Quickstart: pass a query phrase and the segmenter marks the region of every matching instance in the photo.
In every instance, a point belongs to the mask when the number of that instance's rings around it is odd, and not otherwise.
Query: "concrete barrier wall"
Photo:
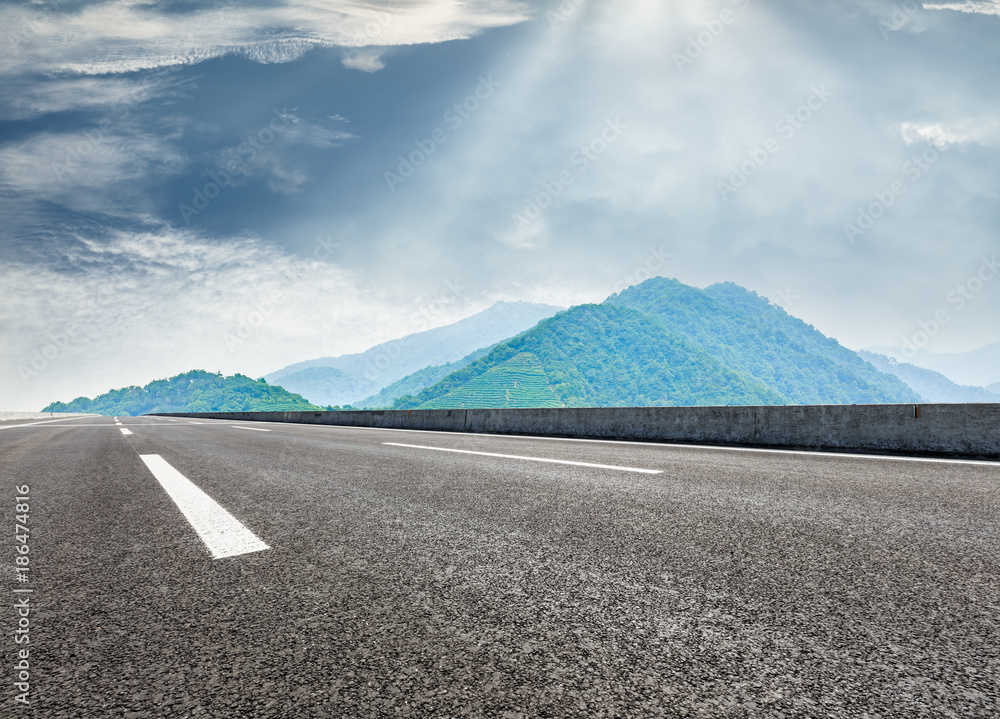
[[[213,419],[283,422],[402,429],[614,439],[777,448],[975,458],[1000,460],[1000,404],[928,404],[924,405],[827,405],[789,406],[510,409],[345,411],[331,412],[250,412],[175,414],[168,415]]]

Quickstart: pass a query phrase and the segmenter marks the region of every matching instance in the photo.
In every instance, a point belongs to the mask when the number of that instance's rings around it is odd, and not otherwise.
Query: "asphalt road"
[[[0,423],[0,471],[7,546],[3,716],[22,717],[694,717],[1000,717],[1000,465],[582,441],[143,417]],[[18,485],[30,484],[28,581],[15,575]],[[217,559],[192,522],[210,523],[222,544],[244,531],[243,552]],[[30,646],[28,707],[15,701],[17,651]],[[18,602],[30,597],[30,645],[15,644]],[[190,522],[166,488],[168,483],[193,516]],[[211,503],[237,526],[222,529]]]

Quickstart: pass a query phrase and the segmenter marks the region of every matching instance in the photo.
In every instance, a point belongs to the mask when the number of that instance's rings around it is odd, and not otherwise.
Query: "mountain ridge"
[[[314,403],[339,405],[350,404],[376,394],[389,385],[425,368],[460,361],[470,353],[509,338],[563,309],[555,306],[519,301],[515,302],[498,302],[485,310],[453,323],[415,333],[377,345],[359,353],[314,359],[289,365],[264,376],[268,382],[279,383],[287,389],[301,394]],[[331,368],[344,374],[337,375],[323,368]]]

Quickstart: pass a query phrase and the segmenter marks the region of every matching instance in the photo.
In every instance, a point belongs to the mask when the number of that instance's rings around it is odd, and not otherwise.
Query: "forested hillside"
[[[783,398],[762,384],[726,367],[703,351],[672,334],[651,317],[627,308],[608,305],[581,305],[543,321],[534,328],[494,348],[489,354],[415,396],[399,399],[397,408],[425,407],[590,406],[722,405],[729,404],[782,404]]]
[[[298,395],[276,386],[238,374],[229,377],[200,370],[195,370],[166,379],[154,381],[144,387],[132,386],[110,391],[93,399],[81,397],[67,403],[55,402],[41,410],[48,412],[86,412],[112,416],[134,416],[156,412],[270,411],[320,409]]]
[[[878,371],[847,348],[754,293],[731,283],[716,284],[702,291],[667,278],[653,278],[608,299],[607,303],[629,307],[652,315],[673,333],[688,340],[728,366],[757,379],[781,394],[789,404],[852,404],[917,401],[919,396],[898,378]]]
[[[880,372],[850,350],[752,292],[727,282],[701,290],[666,278],[653,278],[595,305],[578,306],[546,320],[511,340],[499,344],[487,355],[413,396],[399,398],[397,408],[560,406],[618,406],[875,403],[919,401],[918,395],[897,377]]]

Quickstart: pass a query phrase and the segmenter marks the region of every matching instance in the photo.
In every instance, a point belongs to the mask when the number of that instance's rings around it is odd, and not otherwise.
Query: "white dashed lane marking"
[[[511,459],[577,466],[649,474],[661,474],[661,470],[637,468],[600,464],[534,457],[492,453],[446,448],[406,444],[387,442],[383,445],[447,452],[498,458]]]
[[[129,429],[125,428],[120,428],[120,432],[121,431],[123,435],[133,435],[133,434]]]
[[[232,427],[238,429],[250,430],[251,431],[270,432],[270,429],[266,429],[247,427],[233,425]]]
[[[156,453],[139,456],[174,502],[210,551],[214,559],[234,556],[266,550],[271,548],[217,503],[209,496]]]

